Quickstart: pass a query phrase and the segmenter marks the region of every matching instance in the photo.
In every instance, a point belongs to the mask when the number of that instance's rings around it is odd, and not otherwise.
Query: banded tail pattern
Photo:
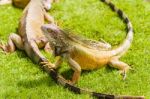
[[[49,72],[50,76],[55,80],[55,82],[61,85],[65,88],[67,88],[71,91],[77,94],[89,94],[89,95],[94,97],[98,99],[144,99],[144,96],[129,96],[125,95],[123,96],[117,96],[109,94],[105,94],[92,91],[86,89],[80,88],[69,83],[60,75],[55,71],[57,70],[51,69]]]
[[[118,57],[122,56],[129,48],[133,39],[133,30],[132,25],[129,19],[123,11],[119,9],[111,2],[109,1],[111,0],[99,0],[107,4],[113,11],[117,13],[122,20],[127,24],[127,34],[126,38],[122,44],[123,45],[121,45],[117,48],[113,50],[112,51],[112,52],[115,56],[118,55]]]

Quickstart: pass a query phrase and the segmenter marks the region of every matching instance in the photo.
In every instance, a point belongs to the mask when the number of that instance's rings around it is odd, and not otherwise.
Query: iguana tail
[[[55,69],[49,69],[48,67],[44,66],[43,65],[43,69],[53,78],[55,82],[61,85],[65,88],[67,88],[71,91],[77,94],[88,94],[99,99],[144,99],[144,97],[142,96],[118,96],[107,94],[99,93],[85,89],[81,88],[78,87],[73,85],[74,84],[67,83],[69,82],[65,79],[60,75],[59,75]]]
[[[129,48],[133,39],[133,30],[132,25],[128,18],[125,14],[124,12],[123,14],[123,11],[117,8],[115,8],[117,7],[108,0],[102,0],[100,1],[107,3],[105,4],[109,5],[110,8],[118,14],[121,18],[121,19],[125,20],[124,21],[127,25],[127,34],[126,38],[122,44],[123,45],[119,45],[121,46],[113,50],[112,51],[113,56],[118,56],[119,57],[123,55]]]

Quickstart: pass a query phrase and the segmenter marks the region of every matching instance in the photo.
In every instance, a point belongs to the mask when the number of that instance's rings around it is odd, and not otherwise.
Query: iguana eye
[[[47,31],[51,33],[54,32],[52,29],[47,29]]]

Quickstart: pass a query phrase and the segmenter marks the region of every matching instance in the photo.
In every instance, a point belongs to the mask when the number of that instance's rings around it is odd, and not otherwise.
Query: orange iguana
[[[12,4],[11,3],[16,7],[21,8],[25,8],[25,7],[29,2],[31,0],[0,0],[0,5],[8,4]],[[59,0],[43,0],[44,3],[46,8],[49,9],[51,8],[51,4],[52,2],[56,2]]]
[[[74,83],[79,79],[81,72],[82,68],[84,70],[91,70],[103,67],[103,66],[108,64],[109,65],[113,67],[118,68],[123,75],[124,75],[124,80],[126,76],[126,72],[130,69],[130,66],[127,64],[119,60],[119,59],[129,48],[133,39],[133,30],[132,25],[128,18],[127,17],[121,10],[116,8],[109,0],[101,0],[107,3],[113,10],[117,12],[120,17],[124,20],[127,25],[127,30],[128,28],[127,35],[127,36],[122,45],[115,49],[109,49],[101,50],[101,48],[100,48],[93,43],[93,45],[90,41],[82,39],[81,38],[74,35],[72,35],[64,31],[55,25],[53,24],[46,24],[42,26],[42,30],[46,37],[47,37],[51,47],[54,51],[54,55],[56,56],[60,56],[60,59],[57,65],[60,65],[62,61],[61,57],[62,58],[65,58],[70,66],[74,71],[74,73],[72,79],[72,83]]]
[[[78,36],[71,34],[68,33],[61,29],[57,26],[54,24],[46,24],[41,27],[42,30],[45,35],[46,36],[53,51],[54,56],[59,57],[57,61],[56,60],[55,68],[56,68],[61,64],[63,60],[66,60],[69,65],[74,71],[74,73],[70,82],[74,84],[75,83],[78,81],[81,73],[81,70],[91,70],[100,68],[107,64],[115,68],[118,68],[123,75],[125,80],[126,74],[126,73],[130,68],[131,67],[127,64],[119,60],[119,59],[129,48],[133,39],[133,30],[132,25],[128,18],[120,9],[116,8],[114,4],[113,4],[108,0],[102,0],[100,1],[104,2],[110,6],[112,10],[116,12],[124,21],[127,25],[127,34],[126,38],[122,44],[117,48],[113,49],[109,49],[101,50],[98,45],[95,46],[95,44],[97,44],[100,42],[95,42],[95,43],[93,46],[92,43],[90,41],[86,40],[83,39]],[[129,96],[115,96],[113,95],[108,98],[107,95],[101,95],[103,98],[102,97],[99,99],[144,99],[144,96],[139,97]],[[93,95],[100,96],[100,95],[96,95],[97,93],[92,92],[88,92]],[[79,92],[84,92],[85,90],[80,89]]]
[[[105,47],[101,48],[101,43],[99,46],[99,42],[95,42],[94,40],[94,43],[90,40],[82,39],[77,36],[70,34],[67,33],[59,28],[54,24],[45,24],[41,27],[42,29],[42,30],[48,39],[48,40],[53,51],[53,53],[58,59],[55,64],[55,67],[51,67],[49,68],[54,68],[56,69],[62,62],[64,58],[68,63],[71,68],[75,71],[72,78],[72,82],[71,80],[70,83],[74,84],[79,78],[81,71],[81,69],[89,70],[99,68],[103,66],[101,65],[107,64],[114,59],[113,62],[120,63],[121,63],[121,70],[127,70],[126,67],[122,67],[123,62],[122,62],[117,59],[121,56],[116,56],[118,55],[116,51],[120,51],[121,53],[122,48],[120,47],[117,49],[112,50],[108,50],[106,46],[106,49]],[[70,90],[80,94],[81,93],[86,93],[98,98],[99,99],[144,99],[144,96],[129,96],[125,95],[123,96],[119,96],[104,94],[91,91],[75,87],[74,85],[68,85],[68,83],[62,83],[62,81],[64,81],[59,78],[63,78],[59,76],[55,76],[54,78],[58,78],[61,80],[61,84],[65,87],[69,88]],[[125,42],[128,42],[129,39],[127,38],[124,43],[123,46],[126,46]],[[92,43],[95,44],[96,43],[96,46],[91,46]],[[47,62],[43,62],[43,63],[48,64]],[[129,35],[132,35],[130,34],[128,35],[127,35],[130,39]],[[89,67],[84,67],[84,66],[88,66]],[[90,45],[85,45],[88,44]],[[91,65],[91,69],[90,67]]]

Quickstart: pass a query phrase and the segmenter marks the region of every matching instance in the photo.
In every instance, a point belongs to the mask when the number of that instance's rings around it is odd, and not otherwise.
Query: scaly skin
[[[55,64],[55,68],[56,68],[61,64],[63,60],[66,60],[69,65],[74,71],[74,73],[71,81],[73,84],[77,82],[79,79],[81,72],[82,68],[84,70],[91,70],[103,67],[103,66],[108,64],[109,65],[115,68],[118,68],[120,71],[124,76],[124,80],[126,76],[126,72],[130,69],[130,66],[127,64],[119,60],[119,59],[129,48],[133,39],[133,32],[132,25],[128,18],[121,10],[117,8],[108,0],[102,0],[100,1],[104,2],[110,6],[110,8],[114,11],[124,20],[127,25],[127,34],[126,38],[122,44],[117,48],[109,50],[109,49],[102,50],[97,48],[96,48],[90,44],[87,43],[87,42],[72,34],[70,34],[64,31],[54,24],[46,24],[41,27],[42,30],[45,35],[48,39],[50,45],[53,51],[53,54],[58,57],[59,57]],[[78,89],[79,93],[86,92],[93,95],[94,96],[98,97],[100,99],[144,99],[144,96],[119,96],[103,94],[92,92],[87,91],[82,89]]]
[[[18,7],[18,8],[25,8],[26,5],[29,3],[30,0],[0,0],[0,5],[11,4],[12,3],[15,7]],[[58,2],[58,0],[43,0],[43,2],[45,2],[44,4],[46,4],[46,6],[45,6],[47,9],[50,9],[51,8],[51,4],[52,2]],[[47,7],[46,6],[47,6]]]

